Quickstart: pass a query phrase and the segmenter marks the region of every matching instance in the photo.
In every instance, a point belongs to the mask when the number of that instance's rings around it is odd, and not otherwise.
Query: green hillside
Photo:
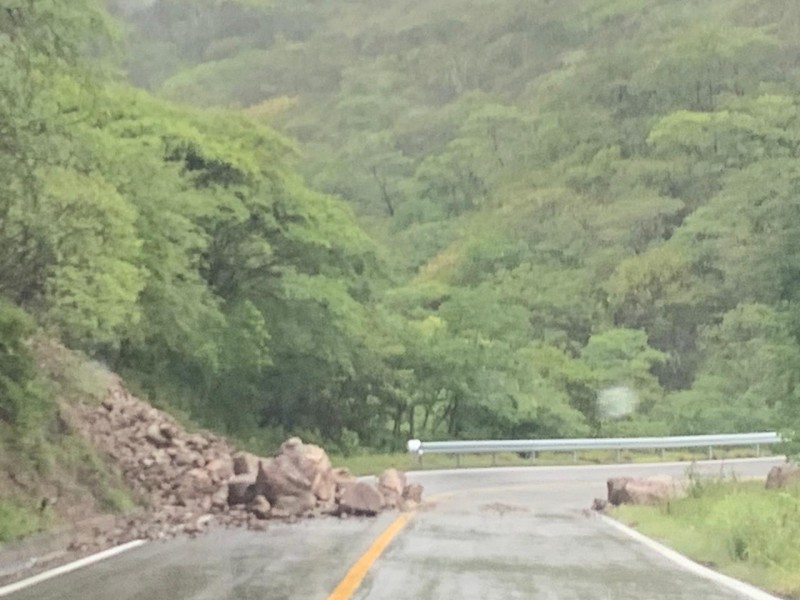
[[[390,363],[398,381],[394,406],[409,413],[400,428],[422,427],[425,435],[566,435],[597,432],[703,432],[763,429],[785,424],[797,407],[798,177],[798,7],[792,2],[743,0],[676,3],[656,0],[379,2],[188,2],[165,0],[130,16],[128,67],[133,81],[173,100],[242,111],[299,141],[302,171],[313,187],[347,200],[373,238],[389,250],[394,285],[381,298],[414,339],[400,342]],[[631,387],[639,400],[634,416],[614,420],[614,394],[601,391],[619,386]]]
[[[196,422],[265,448],[293,433],[343,452],[401,449],[406,438],[528,437],[726,432],[794,427],[800,420],[796,372],[800,372],[800,162],[798,7],[779,0],[646,1],[330,0],[119,0],[108,13],[99,1],[13,0],[0,15],[0,293],[10,315],[0,350],[15,355],[35,329],[122,373],[140,394]],[[7,437],[34,439],[22,406],[54,411],[47,394],[35,393],[37,375],[11,363],[0,363],[0,424]]]

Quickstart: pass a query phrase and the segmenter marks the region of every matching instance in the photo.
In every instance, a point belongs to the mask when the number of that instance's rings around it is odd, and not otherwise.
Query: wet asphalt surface
[[[686,464],[514,468],[415,473],[409,477],[425,485],[429,505],[419,511],[373,566],[353,598],[377,600],[533,599],[537,600],[672,599],[734,600],[742,597],[681,569],[585,512],[594,497],[604,497],[607,477],[621,475],[685,474]],[[267,533],[219,529],[200,537],[145,545],[120,556],[37,585],[8,597],[18,600],[325,600],[349,568],[396,515],[387,513],[376,519],[326,519],[293,524],[272,523]],[[709,474],[734,471],[739,476],[763,476],[777,460],[733,461],[699,466]]]

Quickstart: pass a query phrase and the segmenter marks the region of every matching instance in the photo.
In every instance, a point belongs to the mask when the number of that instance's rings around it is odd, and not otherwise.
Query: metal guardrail
[[[761,446],[782,442],[781,437],[775,432],[759,432],[755,433],[660,437],[563,439],[454,441],[425,442],[417,439],[409,440],[407,444],[408,452],[417,455],[421,461],[424,454],[445,454],[456,455],[457,462],[462,454],[493,454],[506,452],[521,453],[530,453],[534,461],[537,452],[550,451],[572,451],[576,460],[578,451],[587,450],[616,450],[618,458],[621,450],[661,450],[679,448],[708,448],[709,458],[713,458],[714,447],[754,446],[758,456]]]

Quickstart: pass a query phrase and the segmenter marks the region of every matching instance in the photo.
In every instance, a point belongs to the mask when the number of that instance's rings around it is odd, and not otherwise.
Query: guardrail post
[[[574,452],[573,450],[573,462],[576,463],[578,462],[578,453],[576,449]]]
[[[661,448],[660,453],[662,462],[665,458],[665,448]]]
[[[708,448],[708,458],[709,460],[713,460],[713,448],[714,447],[710,446]]]
[[[755,449],[756,453],[756,457],[760,457],[761,453],[760,452],[760,444],[756,444]]]
[[[418,453],[418,462],[420,467],[424,466],[423,465],[423,452],[421,451],[419,452]]]
[[[622,449],[618,448],[616,450],[616,462],[619,463],[621,462],[621,450]]]
[[[531,453],[531,462],[534,463],[535,463],[537,458],[536,454],[536,450],[533,450]]]
[[[491,454],[492,458],[492,466],[496,466],[496,453],[493,453]]]
[[[460,454],[456,454],[455,456],[456,460],[456,464],[457,468],[460,468],[461,466],[461,456]]]

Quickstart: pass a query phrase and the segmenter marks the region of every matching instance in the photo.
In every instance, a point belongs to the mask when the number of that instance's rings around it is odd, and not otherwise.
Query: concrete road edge
[[[753,600],[783,600],[778,597],[770,594],[754,586],[718,572],[694,561],[674,550],[648,537],[626,525],[606,515],[600,515],[601,519],[608,525],[647,547],[653,551],[687,571],[725,587]]]
[[[141,546],[148,542],[144,540],[133,540],[133,541],[103,551],[86,557],[5,586],[0,588],[0,597],[6,596],[58,576],[64,574],[83,568]]]

